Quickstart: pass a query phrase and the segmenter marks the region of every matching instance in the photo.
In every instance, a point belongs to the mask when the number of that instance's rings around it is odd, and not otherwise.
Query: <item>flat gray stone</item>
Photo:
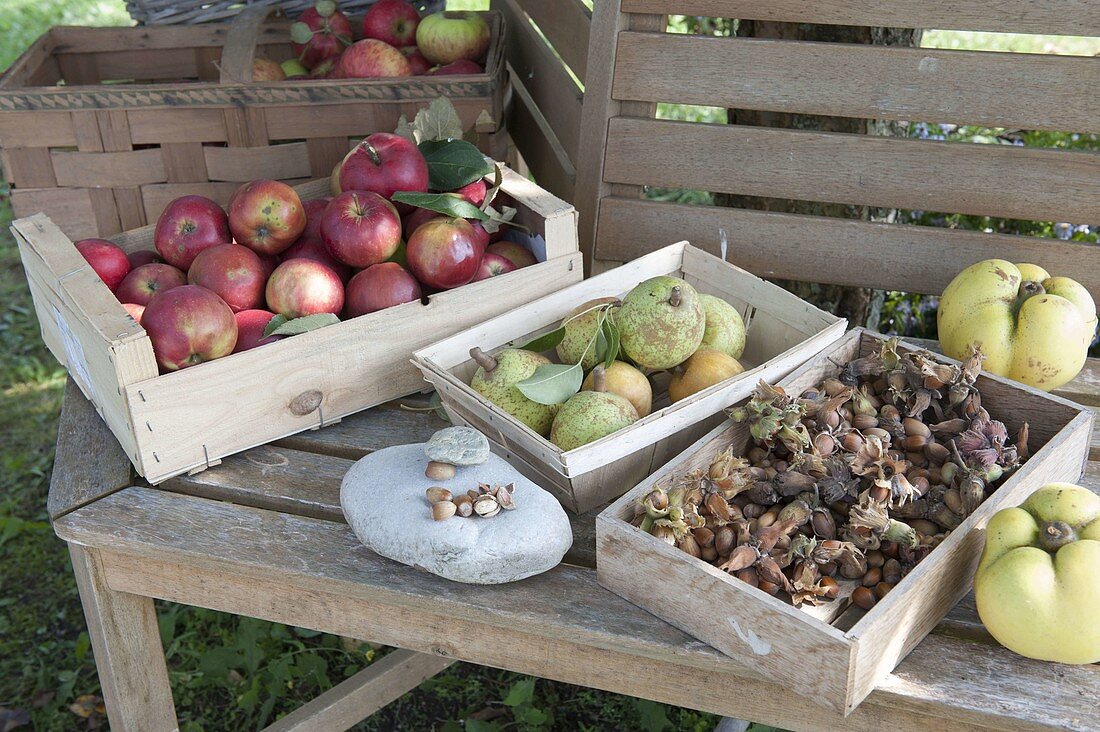
[[[424,446],[424,453],[430,460],[459,466],[472,465],[479,465],[486,462],[490,454],[489,442],[485,436],[475,429],[465,426],[455,426],[440,430],[434,434]]]
[[[490,454],[482,465],[458,467],[455,477],[445,482],[433,481],[425,476],[424,443],[383,448],[355,462],[342,481],[340,499],[344,515],[359,539],[369,548],[383,556],[457,582],[477,584],[497,584],[518,580],[549,570],[558,564],[572,543],[572,534],[566,512],[552,495],[527,479],[500,457]],[[516,508],[488,519],[456,516],[443,521],[434,521],[424,491],[435,484],[458,494],[477,487],[479,483],[498,485],[514,483]]]

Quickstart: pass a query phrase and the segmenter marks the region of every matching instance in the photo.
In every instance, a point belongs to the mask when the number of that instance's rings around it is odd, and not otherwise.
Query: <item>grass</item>
[[[100,690],[67,553],[49,525],[45,503],[65,373],[43,348],[16,249],[6,228],[11,216],[5,189],[0,189],[0,300],[7,306],[0,318],[0,411],[5,439],[0,446],[0,730],[13,729],[11,722],[22,720],[36,730],[50,732],[99,726],[104,720],[95,707]],[[316,632],[169,603],[158,603],[158,617],[183,730],[239,730],[259,727],[372,662],[386,650]],[[519,730],[567,729],[710,730],[717,719],[693,711],[465,664],[457,664],[370,719],[358,729]],[[0,70],[52,24],[113,25],[130,23],[121,0],[3,0],[0,4]],[[946,48],[986,47],[1004,50],[1092,54],[1100,51],[1100,40],[1045,37],[1019,37],[934,31],[925,35],[925,45]],[[662,117],[718,121],[725,115],[720,109],[662,106]],[[487,0],[452,0],[450,6],[472,9],[486,8]]]

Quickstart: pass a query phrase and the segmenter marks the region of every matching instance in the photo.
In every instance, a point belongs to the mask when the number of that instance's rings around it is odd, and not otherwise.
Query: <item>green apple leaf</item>
[[[469,142],[458,139],[449,140],[424,140],[418,145],[427,162],[429,173],[429,187],[436,191],[453,191],[493,172],[493,168],[480,151]]]
[[[584,374],[580,364],[544,364],[539,366],[531,376],[515,385],[528,398],[540,404],[551,405],[563,403],[580,390]]]
[[[331,313],[320,313],[292,319],[285,319],[285,316],[277,315],[265,329],[264,335],[278,335],[289,336],[301,334],[340,322],[339,317]],[[284,322],[272,329],[271,325],[279,318],[284,318]]]
[[[488,209],[498,193],[502,184],[502,166],[494,162],[493,164],[494,172],[494,178],[492,184],[487,187],[486,195],[481,207],[484,210]]]
[[[401,114],[393,134],[395,134],[408,140],[416,144],[419,142],[417,138],[415,129],[409,122],[405,116]]]
[[[468,201],[460,196],[448,193],[437,194],[433,193],[403,192],[398,192],[391,195],[391,200],[430,210],[447,216],[488,221],[489,217]]]
[[[514,207],[503,206],[500,211],[491,206],[483,205],[483,210],[489,220],[483,225],[489,234],[495,233],[505,224],[522,231],[530,233],[530,230],[525,226],[514,221],[517,211]]]
[[[556,348],[563,340],[565,333],[565,328],[563,326],[535,338],[524,345],[517,347],[523,350],[533,351],[539,353]]]
[[[274,334],[274,331],[290,320],[285,315],[277,314],[268,323],[263,332],[262,337],[265,338]]]
[[[413,125],[418,143],[429,141],[445,141],[451,139],[461,139],[463,135],[462,123],[455,108],[448,98],[441,96],[432,101],[427,108],[419,110],[414,118]],[[437,190],[451,190],[441,188]]]

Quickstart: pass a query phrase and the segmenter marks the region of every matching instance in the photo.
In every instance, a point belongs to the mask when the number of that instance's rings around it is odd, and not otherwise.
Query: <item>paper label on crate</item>
[[[531,251],[539,262],[543,262],[547,261],[546,241],[542,235],[526,233],[514,228],[508,230],[502,239],[518,243]]]
[[[53,305],[52,309],[56,325],[66,353],[66,365],[71,375],[91,401],[98,403],[98,399],[90,377],[86,357],[81,344],[68,326],[57,307]]]

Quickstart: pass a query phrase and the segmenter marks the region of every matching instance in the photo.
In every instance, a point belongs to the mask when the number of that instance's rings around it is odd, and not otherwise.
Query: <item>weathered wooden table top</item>
[[[339,503],[340,480],[355,459],[384,446],[423,441],[446,424],[428,412],[410,412],[392,402],[320,430],[287,438],[227,459],[204,472],[149,487],[133,477],[129,463],[101,421],[70,380],[65,400],[48,509],[61,538],[103,550],[109,586],[118,590],[255,616],[517,671],[795,729],[915,730],[987,728],[1004,729],[1100,729],[1100,665],[1062,666],[1023,659],[997,645],[981,625],[969,594],[849,718],[845,719],[759,676],[740,659],[729,658],[596,585],[593,513],[572,517],[576,543],[563,564],[548,573],[512,584],[490,587],[455,584],[379,557],[362,546],[344,522]],[[1100,361],[1090,361],[1082,375],[1057,393],[1100,411]],[[1084,485],[1100,493],[1100,428],[1096,429]],[[402,403],[423,406],[424,397],[411,397]]]

